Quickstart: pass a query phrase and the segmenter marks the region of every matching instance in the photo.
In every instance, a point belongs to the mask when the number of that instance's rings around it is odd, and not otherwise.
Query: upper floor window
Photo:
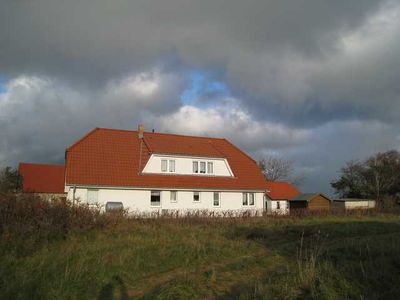
[[[209,174],[213,174],[213,162],[207,162],[207,173]]]
[[[213,162],[199,161],[193,161],[193,173],[199,173],[204,174],[208,173],[209,174],[213,174]]]
[[[88,189],[87,192],[87,203],[90,204],[96,204],[98,201],[98,190],[96,189]]]
[[[199,166],[197,161],[193,161],[193,173],[198,173],[199,171]]]
[[[169,160],[169,172],[175,172],[175,160]]]
[[[171,172],[175,172],[175,160],[171,160],[163,159],[161,161],[161,171],[163,172],[167,172],[167,171]]]
[[[204,174],[205,172],[206,174],[206,162],[202,162],[204,161],[200,162],[200,173]]]
[[[164,159],[162,159],[161,162],[161,171],[163,172],[167,172],[168,166],[168,160]]]

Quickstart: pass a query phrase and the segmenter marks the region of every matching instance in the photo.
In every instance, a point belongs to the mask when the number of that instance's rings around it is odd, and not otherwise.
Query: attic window
[[[213,162],[207,162],[207,173],[209,174],[213,174]]]
[[[204,161],[200,162],[200,173],[205,174],[206,172],[206,162],[202,162]]]
[[[161,162],[161,171],[163,172],[167,172],[168,166],[168,161],[164,159],[162,159]]]
[[[175,160],[169,160],[169,172],[175,172]]]
[[[197,161],[193,161],[193,173],[198,173],[199,171],[199,166]]]

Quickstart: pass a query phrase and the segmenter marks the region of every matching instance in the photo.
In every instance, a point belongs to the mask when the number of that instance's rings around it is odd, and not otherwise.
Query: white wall
[[[362,209],[375,208],[375,201],[373,200],[368,200],[364,201],[345,201],[345,208],[348,209]]]
[[[233,176],[232,172],[226,159],[220,158],[191,157],[187,156],[168,156],[164,155],[152,154],[152,155],[144,168],[142,172],[145,173],[153,173],[176,174],[192,175],[205,176]],[[194,161],[198,161],[213,162],[213,173],[211,174],[193,173],[192,162]],[[161,159],[171,160],[175,160],[175,172],[173,173],[169,172],[169,169],[166,173],[161,171]]]
[[[104,205],[108,202],[122,202],[125,208],[129,209],[131,213],[147,213],[160,211],[164,209],[186,211],[194,210],[225,211],[244,211],[249,210],[256,211],[260,213],[263,211],[263,193],[255,193],[255,206],[242,206],[242,192],[232,192],[226,191],[220,192],[220,207],[213,206],[213,191],[200,191],[200,202],[193,202],[193,191],[181,190],[177,190],[177,202],[170,202],[170,191],[161,191],[161,203],[159,207],[151,207],[150,202],[151,190],[127,189],[122,189],[118,190],[114,189],[98,188],[98,204]],[[87,203],[87,188],[76,188],[75,195],[75,199],[79,199],[80,202]],[[68,199],[73,200],[73,189],[71,186],[68,193]]]
[[[266,205],[267,213],[270,214],[274,214],[285,215],[289,214],[289,202],[286,200],[271,200],[267,199],[266,201]],[[279,202],[280,207],[278,210],[278,203]]]

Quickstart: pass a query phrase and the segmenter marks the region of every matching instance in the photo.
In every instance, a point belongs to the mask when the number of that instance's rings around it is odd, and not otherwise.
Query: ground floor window
[[[277,208],[279,211],[280,207],[280,203],[281,202],[277,201]]]
[[[87,203],[91,205],[93,205],[97,203],[98,201],[98,190],[96,189],[88,189],[87,192]]]
[[[105,208],[106,212],[115,211],[123,210],[123,203],[121,202],[107,202]]]
[[[151,206],[160,206],[161,202],[160,191],[151,191]]]
[[[220,206],[220,193],[218,192],[214,192],[213,201],[213,205],[216,206]]]
[[[242,204],[244,206],[254,206],[255,204],[255,194],[253,193],[243,193]]]
[[[200,192],[196,191],[194,192],[193,193],[193,201],[196,202],[200,202]]]
[[[173,202],[177,202],[177,191],[170,191],[170,201]]]

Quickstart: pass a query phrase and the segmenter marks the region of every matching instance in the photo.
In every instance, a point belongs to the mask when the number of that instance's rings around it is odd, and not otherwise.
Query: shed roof
[[[26,192],[49,193],[64,193],[65,173],[65,166],[63,165],[42,164],[30,163],[19,163],[19,172],[23,178],[23,191]]]

